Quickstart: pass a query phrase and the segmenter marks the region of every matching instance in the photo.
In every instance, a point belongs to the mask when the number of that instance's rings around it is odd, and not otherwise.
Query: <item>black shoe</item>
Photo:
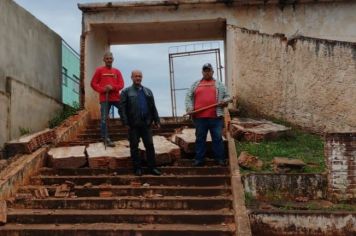
[[[160,176],[161,175],[161,171],[160,170],[156,168],[152,168],[150,171],[151,174],[153,175]]]
[[[217,165],[222,166],[226,166],[227,164],[225,160],[218,160],[216,161],[215,161]]]
[[[205,165],[206,164],[202,161],[194,161],[193,166],[194,167],[201,167]]]
[[[142,169],[141,168],[137,168],[136,170],[135,168],[134,174],[137,176],[142,176]]]

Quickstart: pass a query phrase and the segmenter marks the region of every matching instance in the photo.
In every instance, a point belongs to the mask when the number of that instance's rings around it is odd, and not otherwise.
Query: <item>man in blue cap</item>
[[[217,80],[213,76],[214,72],[211,63],[205,63],[202,68],[202,79],[195,81],[188,91],[186,95],[185,103],[187,112],[200,109],[215,104],[220,104],[212,107],[193,114],[193,120],[196,130],[196,154],[193,166],[204,166],[205,162],[206,144],[207,133],[210,132],[212,139],[212,146],[215,160],[217,164],[222,166],[226,165],[224,145],[222,136],[222,132],[224,123],[223,116],[223,107],[227,105],[226,101],[230,98],[223,83]]]

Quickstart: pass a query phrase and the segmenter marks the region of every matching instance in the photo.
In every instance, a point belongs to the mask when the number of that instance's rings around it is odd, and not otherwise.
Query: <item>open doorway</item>
[[[123,75],[126,87],[131,86],[131,70],[138,69],[143,72],[143,85],[148,87],[153,91],[158,111],[160,116],[172,116],[172,110],[169,63],[169,53],[183,51],[181,47],[185,47],[184,51],[189,51],[213,48],[220,50],[221,61],[224,61],[224,41],[201,41],[173,43],[140,44],[120,45],[112,45],[111,48],[115,58],[114,67],[120,69]],[[186,92],[186,88],[190,87],[193,82],[201,78],[201,68],[204,63],[210,62],[214,66],[215,76],[218,72],[218,68],[215,67],[217,58],[214,53],[193,55],[188,57],[179,57],[174,60],[175,78],[175,88],[184,88],[176,91],[176,113],[179,117],[185,113],[185,108],[184,101]],[[115,110],[111,112],[112,117],[118,117],[118,112]],[[225,80],[224,71],[219,75],[219,79]],[[195,45],[195,50],[192,45]]]

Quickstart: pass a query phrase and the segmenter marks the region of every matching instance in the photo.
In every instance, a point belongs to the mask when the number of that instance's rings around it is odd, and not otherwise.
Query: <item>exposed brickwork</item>
[[[6,146],[5,146],[7,157],[9,157],[13,156],[17,154],[29,154],[41,147],[42,145],[50,143],[56,138],[56,134],[55,134],[54,130],[53,130],[48,129],[43,131],[23,137],[19,138],[21,139],[16,140],[6,143]]]
[[[71,140],[72,140],[77,136],[79,132],[83,130],[89,121],[90,117],[88,111],[84,110],[82,110],[76,115],[70,117],[66,120],[58,127],[55,129],[56,135],[56,139],[55,144],[57,144],[61,142],[65,142]]]
[[[328,174],[328,190],[330,198],[336,200],[348,200],[355,201],[356,197],[356,133],[332,133],[326,135],[325,155],[327,159],[327,163],[329,171]]]

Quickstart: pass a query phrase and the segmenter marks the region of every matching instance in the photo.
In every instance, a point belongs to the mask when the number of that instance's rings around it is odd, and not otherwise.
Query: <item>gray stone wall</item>
[[[350,43],[302,37],[292,39],[288,39],[283,35],[269,35],[243,29],[235,28],[236,38],[236,61],[237,73],[234,84],[238,102],[243,109],[250,113],[257,114],[279,118],[300,126],[319,132],[339,132],[356,131],[356,43]]]

